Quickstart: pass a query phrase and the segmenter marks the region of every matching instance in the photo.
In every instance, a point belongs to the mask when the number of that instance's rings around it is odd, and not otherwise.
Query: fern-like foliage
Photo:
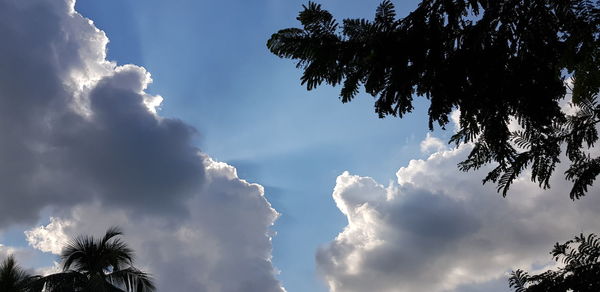
[[[514,289],[515,291],[516,292],[526,292],[527,290],[528,283],[530,280],[530,278],[527,272],[520,270],[516,270],[511,273],[511,277],[509,279],[509,287]]]
[[[530,275],[526,272],[521,270],[513,271],[509,280],[509,286],[517,292],[562,292],[566,291],[583,292],[593,292],[600,291],[600,238],[594,234],[587,235],[581,234],[573,239],[562,244],[556,243],[551,253],[555,261],[563,263],[565,266],[557,270],[550,270],[537,275]]]
[[[499,192],[506,195],[512,183],[527,170],[531,170],[531,179],[543,188],[550,188],[550,179],[564,152],[571,163],[565,178],[573,182],[570,198],[577,199],[586,194],[600,172],[600,157],[591,156],[589,149],[599,140],[600,106],[597,101],[600,85],[600,0],[555,1],[551,0],[455,0],[422,0],[416,9],[403,18],[398,18],[392,2],[385,0],[377,9],[373,20],[345,19],[340,27],[330,13],[311,1],[297,17],[303,28],[287,28],[273,34],[267,43],[268,48],[277,56],[297,60],[297,66],[305,71],[300,80],[310,90],[324,83],[341,86],[340,101],[349,103],[362,89],[374,97],[375,112],[381,117],[392,115],[402,117],[413,110],[413,98],[421,96],[429,100],[429,127],[448,125],[450,112],[460,108],[460,123],[458,132],[450,139],[451,144],[473,143],[474,147],[470,155],[459,167],[465,171],[477,169],[491,163],[496,165],[483,181],[497,183]],[[573,115],[566,115],[558,104],[570,95],[576,111]],[[522,129],[516,132],[508,124],[515,120]]]

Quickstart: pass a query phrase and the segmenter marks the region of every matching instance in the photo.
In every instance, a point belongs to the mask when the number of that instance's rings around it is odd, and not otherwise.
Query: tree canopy
[[[593,234],[586,236],[582,234],[562,244],[556,243],[551,253],[556,261],[561,261],[565,266],[557,270],[551,270],[535,275],[530,275],[526,272],[521,270],[514,271],[509,280],[509,285],[517,292],[562,292],[566,291],[585,292],[593,292],[600,291],[600,239],[597,235]]]
[[[545,189],[550,187],[549,180],[563,154],[571,161],[565,177],[574,183],[570,195],[573,200],[584,196],[600,172],[600,157],[588,151],[598,140],[600,73],[600,1],[584,0],[423,0],[416,9],[403,18],[397,18],[392,2],[384,1],[377,9],[374,20],[344,19],[341,24],[318,4],[311,2],[300,12],[298,18],[303,27],[282,29],[268,40],[267,46],[276,56],[297,60],[297,66],[304,71],[300,82],[310,90],[324,83],[341,86],[340,101],[349,103],[362,88],[375,98],[375,111],[381,118],[389,115],[401,117],[413,110],[413,96],[425,97],[431,102],[428,110],[430,130],[437,124],[443,128],[449,123],[451,111],[460,110],[459,129],[449,142],[458,144],[473,143],[474,147],[466,160],[459,164],[460,169],[468,171],[493,163],[495,167],[483,180],[498,183],[498,190],[505,196],[514,180],[527,169],[531,169],[531,179]],[[560,103],[572,101],[572,114],[566,114]]]
[[[38,276],[33,276],[28,273],[19,266],[12,255],[11,255],[6,258],[0,263],[0,291],[5,292],[30,292],[31,285],[35,280],[39,278]]]
[[[34,282],[31,291],[39,292],[44,291],[54,292],[69,291],[102,292],[151,292],[156,290],[151,276],[133,266],[133,251],[118,236],[122,235],[122,231],[117,226],[108,229],[102,238],[96,238],[89,236],[80,236],[73,239],[63,250],[61,254],[63,268],[62,272],[42,277]]]

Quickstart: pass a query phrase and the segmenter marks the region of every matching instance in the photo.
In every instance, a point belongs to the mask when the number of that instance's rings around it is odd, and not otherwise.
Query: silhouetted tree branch
[[[460,109],[460,129],[451,139],[452,144],[473,143],[474,147],[467,159],[458,166],[466,172],[494,162],[496,166],[483,180],[498,183],[498,190],[505,196],[514,180],[526,169],[531,169],[531,179],[544,188],[550,188],[549,180],[563,151],[571,162],[565,177],[574,183],[570,196],[574,199],[583,197],[600,172],[600,157],[592,157],[588,151],[598,140],[600,73],[600,1],[582,0],[565,1],[545,0],[423,0],[415,11],[397,20],[392,2],[386,0],[378,7],[374,20],[346,19],[340,25],[330,13],[311,1],[297,17],[303,28],[287,28],[273,34],[266,46],[279,57],[297,60],[297,67],[304,71],[300,82],[310,90],[324,83],[342,86],[340,96],[342,102],[350,102],[362,88],[375,98],[375,111],[381,118],[390,115],[400,117],[413,110],[413,95],[429,99],[429,127],[447,125],[453,109]],[[568,93],[578,113],[569,116],[562,111],[559,102],[567,98]],[[516,121],[520,129],[509,128],[510,121]]]
[[[517,292],[563,292],[567,291],[582,292],[593,292],[600,291],[600,238],[594,234],[587,235],[587,237],[582,234],[562,244],[556,243],[551,253],[555,261],[561,261],[565,266],[557,270],[550,270],[537,275],[530,275],[526,272],[521,270],[514,271],[509,279],[509,286]]]

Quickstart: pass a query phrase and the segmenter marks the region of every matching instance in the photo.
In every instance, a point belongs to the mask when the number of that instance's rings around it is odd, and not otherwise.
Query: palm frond
[[[393,3],[388,0],[383,1],[378,7],[376,11],[375,22],[376,24],[386,26],[391,26],[395,20],[396,15]]]
[[[35,278],[21,268],[17,263],[15,259],[12,255],[10,255],[0,263],[0,291],[25,291],[30,282]]]
[[[57,273],[41,277],[31,282],[29,286],[31,292],[40,292],[44,291],[59,292],[69,292],[78,291],[86,286],[87,278],[86,276],[78,272],[74,271],[64,271],[66,272]]]
[[[108,275],[109,282],[121,287],[125,287],[127,291],[146,292],[150,292],[155,291],[155,287],[152,276],[149,274],[132,267],[121,270],[115,271]]]
[[[110,239],[111,239],[117,236],[123,235],[123,233],[120,227],[116,226],[111,226],[106,232],[103,238],[102,237],[101,245],[106,245]]]
[[[133,267],[134,252],[119,236],[123,234],[122,230],[117,227],[110,227],[102,238],[95,238],[91,236],[77,236],[68,243],[61,253],[61,257],[63,261],[63,273],[53,275],[46,277],[40,282],[49,287],[60,289],[67,287],[84,289],[80,291],[104,291],[111,292],[115,291],[136,292],[156,291],[152,278],[147,274]]]

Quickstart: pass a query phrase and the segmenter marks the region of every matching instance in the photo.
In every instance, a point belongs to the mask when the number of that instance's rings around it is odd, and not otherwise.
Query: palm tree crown
[[[33,277],[18,266],[13,256],[9,255],[0,265],[0,291],[5,292],[25,292],[29,291],[29,284],[35,279]]]
[[[102,238],[98,239],[91,236],[80,236],[75,238],[62,250],[61,257],[63,264],[63,272],[47,276],[38,281],[37,291],[48,291],[52,292],[71,291],[94,292],[152,292],[156,290],[150,275],[141,271],[133,266],[133,250],[118,237],[124,233],[117,227],[110,227]]]

